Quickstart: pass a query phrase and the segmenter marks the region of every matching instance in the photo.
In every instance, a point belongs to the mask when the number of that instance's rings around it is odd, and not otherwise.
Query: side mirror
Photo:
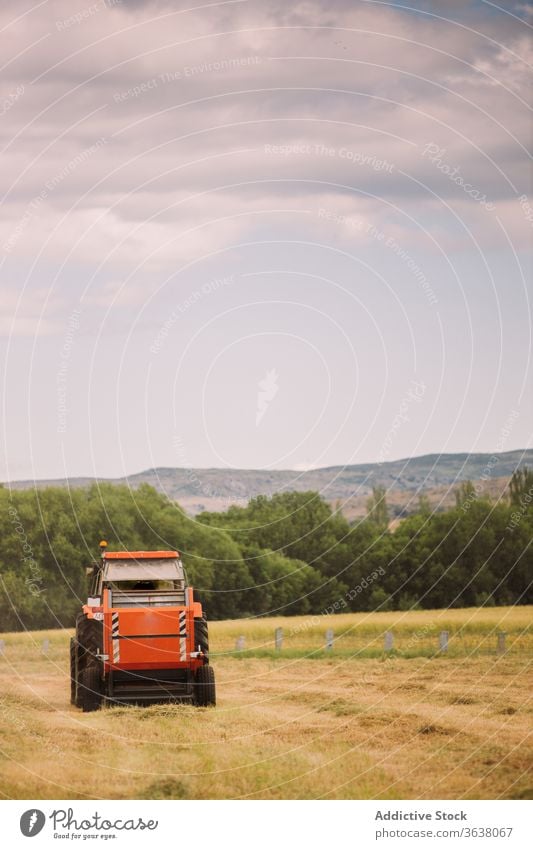
[[[93,567],[91,566],[87,567],[86,568],[86,574],[88,577],[92,575],[93,573]]]

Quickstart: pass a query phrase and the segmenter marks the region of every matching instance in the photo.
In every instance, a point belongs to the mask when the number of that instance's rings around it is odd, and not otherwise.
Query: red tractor
[[[87,712],[95,710],[103,703],[120,704],[147,704],[171,701],[187,702],[201,706],[216,705],[215,674],[209,663],[208,627],[200,602],[195,600],[192,587],[188,586],[179,553],[175,551],[107,551],[107,544],[103,541],[100,546],[102,552],[101,561],[91,568],[92,578],[89,598],[76,620],[76,633],[70,645],[71,703]]]

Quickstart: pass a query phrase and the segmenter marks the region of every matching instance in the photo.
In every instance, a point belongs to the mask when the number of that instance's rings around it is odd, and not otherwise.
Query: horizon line
[[[156,466],[144,468],[139,471],[119,476],[102,477],[96,474],[80,474],[64,477],[20,478],[1,481],[0,485],[7,486],[18,483],[66,481],[81,479],[108,481],[127,480],[133,477],[160,470],[207,471],[232,472],[291,473],[302,475],[312,472],[326,471],[332,469],[346,469],[355,467],[374,466],[382,467],[414,461],[432,457],[488,457],[519,453],[523,455],[530,451],[533,451],[533,447],[528,447],[498,451],[473,451],[435,452],[383,461],[371,461],[321,466],[312,466],[306,469],[298,469],[290,468],[278,469],[254,467],[247,468],[239,467],[196,466]]]

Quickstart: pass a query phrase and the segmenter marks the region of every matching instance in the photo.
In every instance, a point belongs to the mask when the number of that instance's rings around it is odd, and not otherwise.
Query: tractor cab
[[[186,586],[184,569],[177,551],[160,552],[108,552],[103,557],[102,567],[98,572],[95,589],[97,597],[102,597],[105,590],[109,590],[112,607],[184,605]]]

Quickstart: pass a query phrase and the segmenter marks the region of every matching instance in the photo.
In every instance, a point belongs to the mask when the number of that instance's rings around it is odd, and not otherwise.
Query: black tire
[[[76,639],[78,646],[78,663],[81,668],[92,658],[96,658],[103,651],[103,622],[92,619],[88,619],[84,614],[79,614],[77,618],[76,627]]]
[[[83,712],[91,712],[96,710],[100,707],[102,699],[102,692],[100,664],[92,662],[84,667],[81,671],[78,686],[78,690],[80,694],[80,701]]]
[[[215,676],[213,667],[206,665],[197,670],[195,677],[195,700],[197,705],[204,707],[216,705],[216,695]]]
[[[102,622],[88,618],[81,612],[76,621],[75,688],[75,704],[85,712],[96,710],[100,706],[102,699],[102,665],[98,657],[102,650],[103,640],[103,627]]]
[[[77,615],[76,626],[76,639],[81,650],[81,654],[87,653],[94,656],[103,650],[103,623],[94,619],[90,619],[82,613]]]
[[[71,638],[70,641],[70,703],[74,706],[76,703],[76,656],[77,646],[75,638]]]
[[[208,662],[209,654],[208,624],[204,617],[194,619],[195,651],[202,651]]]

